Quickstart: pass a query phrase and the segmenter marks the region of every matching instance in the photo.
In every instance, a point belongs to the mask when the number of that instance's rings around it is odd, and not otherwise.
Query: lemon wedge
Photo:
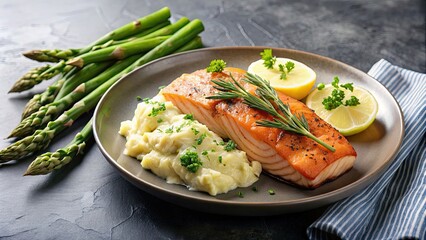
[[[254,62],[250,64],[248,68],[248,72],[255,74],[269,81],[272,87],[281,92],[291,97],[299,100],[302,99],[308,95],[316,80],[316,74],[311,68],[300,62],[296,61],[292,59],[284,58],[276,58],[276,61],[272,70],[267,68],[263,65],[264,60],[259,60]],[[279,64],[285,65],[289,61],[294,62],[294,68],[291,72],[286,74],[286,79],[281,79],[281,73],[279,70]]]
[[[335,89],[332,85],[328,84],[321,90],[316,89],[311,93],[310,93],[306,99],[306,105],[310,108],[315,111],[315,113],[338,130],[342,135],[347,136],[353,135],[367,129],[375,120],[378,109],[378,103],[372,94],[363,88],[356,86],[354,86],[353,92],[345,89],[341,89],[345,92],[345,101],[351,97],[349,96],[356,96],[359,100],[360,104],[353,106],[346,106],[342,105],[332,110],[326,110],[322,103],[323,99],[331,95],[331,92]]]

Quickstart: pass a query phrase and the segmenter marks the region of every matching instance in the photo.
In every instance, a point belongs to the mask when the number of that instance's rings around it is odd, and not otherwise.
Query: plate
[[[137,187],[171,203],[196,210],[219,214],[252,216],[271,215],[300,211],[316,208],[339,200],[354,194],[367,186],[381,175],[393,160],[400,146],[404,132],[402,113],[396,101],[383,85],[365,73],[341,62],[325,57],[301,51],[277,48],[272,48],[275,56],[291,58],[304,63],[312,68],[317,74],[317,82],[330,83],[334,76],[339,76],[342,82],[352,82],[369,90],[376,98],[379,104],[379,109],[376,120],[368,129],[363,132],[347,138],[353,145],[358,154],[354,167],[348,172],[336,180],[313,190],[300,189],[280,182],[262,173],[260,180],[254,184],[258,191],[253,191],[251,187],[245,188],[239,188],[230,192],[214,197],[202,192],[189,191],[185,186],[169,184],[149,171],[142,169],[139,161],[123,154],[125,143],[125,138],[118,134],[121,121],[132,119],[137,105],[137,96],[144,98],[156,95],[160,86],[166,85],[184,73],[188,73],[204,68],[214,59],[223,59],[230,66],[246,69],[252,61],[259,59],[259,53],[266,47],[222,47],[218,48],[207,48],[183,53],[162,58],[145,65],[127,75],[110,88],[97,105],[94,116],[94,133],[97,144],[109,163],[126,179]],[[268,194],[268,189],[274,189],[275,195]],[[242,192],[245,197],[239,197],[238,192]]]

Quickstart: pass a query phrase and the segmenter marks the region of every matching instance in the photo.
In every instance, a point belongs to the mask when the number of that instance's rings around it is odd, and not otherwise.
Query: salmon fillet
[[[232,139],[240,149],[246,152],[250,160],[259,161],[266,172],[286,182],[307,188],[315,188],[326,182],[334,179],[351,169],[356,159],[356,152],[346,138],[341,135],[338,131],[319,117],[303,103],[278,92],[281,100],[288,105],[293,114],[305,114],[311,133],[326,143],[334,147],[335,153],[329,150],[307,137],[275,128],[257,126],[256,120],[272,119],[266,112],[252,108],[243,103],[241,99],[225,100],[216,100],[206,99],[207,96],[217,95],[218,91],[214,88],[215,84],[210,80],[215,79],[231,80],[230,74],[250,92],[254,92],[255,87],[241,80],[245,75],[239,71],[216,73],[208,73],[204,70],[199,70],[189,74],[184,74],[162,90],[163,95],[184,113],[192,113],[197,120],[206,125],[213,131],[222,137]]]

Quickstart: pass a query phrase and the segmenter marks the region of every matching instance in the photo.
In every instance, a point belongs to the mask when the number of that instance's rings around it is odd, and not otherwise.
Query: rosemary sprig
[[[298,116],[292,114],[288,105],[282,102],[274,89],[270,86],[269,82],[256,75],[249,73],[247,73],[243,79],[244,81],[258,87],[255,91],[256,95],[250,93],[239,83],[231,76],[232,81],[228,81],[221,79],[211,81],[216,84],[215,88],[220,91],[217,95],[207,97],[207,99],[229,99],[242,98],[244,103],[252,107],[266,112],[273,116],[273,120],[262,120],[255,122],[260,126],[276,128],[303,135],[310,138],[334,153],[335,148],[320,140],[309,131],[309,127],[306,119],[303,114]]]

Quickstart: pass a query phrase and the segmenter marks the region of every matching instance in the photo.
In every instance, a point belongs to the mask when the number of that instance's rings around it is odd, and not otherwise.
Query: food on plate
[[[316,79],[316,73],[311,68],[304,64],[295,60],[286,58],[276,57],[272,55],[272,49],[266,49],[261,54],[263,58],[250,64],[248,68],[248,72],[258,75],[264,79],[267,79],[275,89],[291,97],[299,100],[302,99],[308,95],[315,83]]]
[[[289,109],[293,115],[306,120],[302,124],[307,124],[312,135],[324,144],[302,135],[293,132],[271,127],[259,126],[257,121],[272,120],[271,115],[261,110],[251,107],[241,99],[229,94],[229,99],[207,99],[207,97],[216,96],[219,92],[217,82],[221,81],[238,83],[248,92],[255,93],[256,87],[243,80],[246,76],[242,71],[236,71],[232,68],[226,69],[222,72],[209,73],[205,69],[182,75],[162,90],[164,97],[171,102],[184,113],[192,113],[195,118],[221,137],[229,138],[236,142],[239,148],[247,153],[248,157],[251,161],[259,161],[266,172],[292,184],[308,188],[315,188],[328,181],[338,177],[350,169],[353,165],[357,154],[349,142],[334,128],[319,117],[303,103],[297,100],[278,92],[277,96]],[[332,146],[328,149],[323,145]]]
[[[248,161],[246,153],[237,149],[233,141],[224,142],[218,135],[199,122],[190,114],[184,114],[170,102],[166,101],[160,94],[152,99],[144,99],[137,107],[135,115],[131,121],[121,122],[120,134],[127,137],[126,147],[124,153],[140,160],[143,168],[148,169],[160,177],[164,178],[169,183],[186,185],[191,190],[205,191],[214,196],[218,194],[225,193],[238,187],[247,187],[257,181],[262,169],[261,164],[256,161]]]
[[[307,106],[315,111],[319,116],[337,129],[342,135],[347,136],[353,135],[366,129],[374,122],[378,109],[378,104],[373,95],[363,88],[359,86],[355,86],[351,83],[339,84],[339,78],[335,77],[330,85],[321,84],[307,97],[306,102]]]

